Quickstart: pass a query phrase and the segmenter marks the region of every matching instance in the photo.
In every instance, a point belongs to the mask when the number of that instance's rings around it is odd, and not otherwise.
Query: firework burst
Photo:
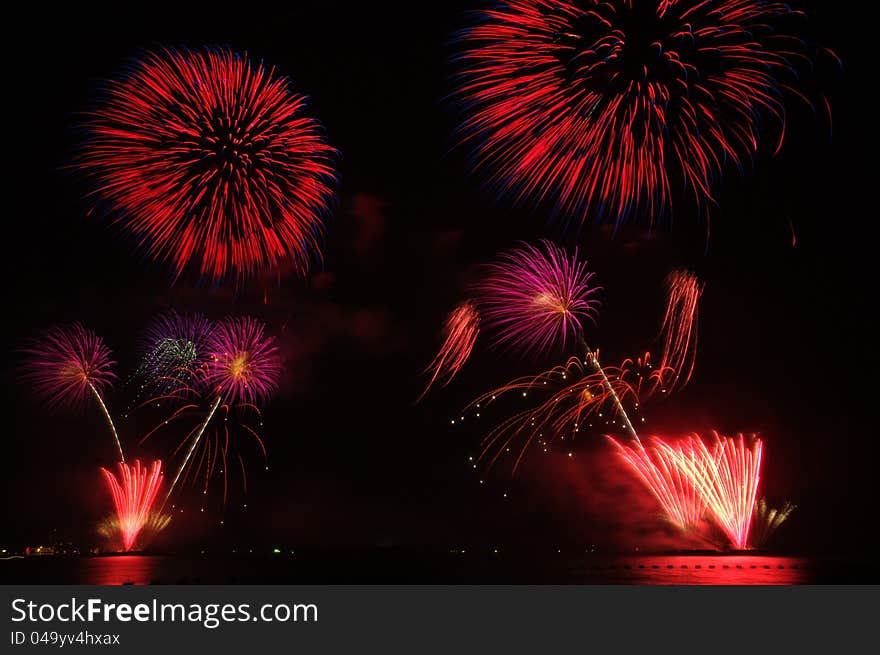
[[[584,321],[595,322],[599,303],[596,296],[601,289],[592,284],[593,273],[588,272],[586,262],[578,260],[577,251],[571,254],[545,239],[539,247],[526,244],[502,254],[497,261],[487,266],[487,276],[475,286],[479,311],[485,327],[492,335],[494,345],[525,356],[543,354],[556,347],[564,347],[571,341],[583,341]]]
[[[435,383],[439,382],[441,386],[446,386],[465,364],[472,351],[480,329],[480,317],[472,302],[467,301],[458,305],[449,315],[444,324],[443,330],[444,340],[439,351],[427,367],[425,373],[430,375],[430,379],[419,399],[423,398]]]
[[[121,228],[133,236],[146,258],[169,265],[176,279],[189,269],[213,281],[235,278],[236,282],[292,261],[297,271],[304,272],[313,256],[318,254],[322,222],[332,195],[334,150],[324,142],[319,124],[304,114],[306,99],[293,90],[288,79],[243,55],[224,48],[194,50],[166,48],[145,54],[123,78],[108,83],[103,104],[88,115],[85,124],[87,138],[75,165],[95,186],[90,197],[99,208],[107,209]]]
[[[268,401],[276,389],[281,370],[281,359],[273,338],[266,335],[264,324],[250,317],[230,317],[220,322],[212,332],[207,342],[207,360],[200,374],[200,385],[213,400],[205,419],[193,431],[184,457],[167,492],[166,502],[189,464],[212,419],[220,408],[228,414],[232,408],[245,408],[259,414],[259,405]],[[209,461],[209,472],[214,469],[221,454],[225,473],[229,434],[224,425],[225,436],[222,449],[216,441],[213,450],[206,444],[201,461]],[[256,438],[265,456],[265,446],[255,431],[244,423],[246,429]],[[187,405],[176,411],[175,417],[193,406]]]
[[[683,387],[689,382],[695,365],[698,333],[698,314],[699,300],[704,287],[690,271],[676,270],[668,275],[665,282],[666,290],[666,308],[661,330],[663,342],[663,347],[660,366],[669,368],[677,372],[669,385],[670,389],[676,386]]]
[[[703,208],[711,201],[713,184],[727,163],[740,168],[755,154],[767,130],[761,128],[766,119],[780,125],[779,146],[784,132],[786,97],[797,92],[798,65],[809,61],[802,41],[790,34],[789,23],[803,15],[784,3],[767,0],[660,0],[637,2],[630,0],[504,0],[460,33],[459,76],[456,95],[465,108],[460,131],[461,142],[474,152],[475,169],[486,172],[491,187],[509,191],[516,202],[551,203],[558,214],[579,228],[590,216],[619,224],[634,215],[661,216],[672,204],[672,189],[683,185]]]
[[[141,361],[130,383],[136,387],[136,398],[150,397],[150,402],[159,397],[168,398],[181,395],[187,388],[194,384],[198,369],[207,362],[207,344],[214,327],[213,323],[200,314],[184,315],[171,311],[157,317],[144,334]]]
[[[25,358],[22,368],[22,378],[29,383],[37,397],[50,408],[63,406],[76,408],[85,404],[91,397],[97,402],[110,428],[121,459],[124,461],[122,446],[115,426],[103,398],[112,387],[116,377],[113,371],[114,363],[109,349],[95,333],[78,323],[69,325],[55,326],[40,333],[38,337],[31,340],[23,350]]]
[[[265,328],[262,323],[250,317],[231,317],[220,322],[210,336],[207,346],[208,352],[207,364],[203,382],[210,392],[233,403],[244,402],[258,405],[267,401],[276,390],[281,369],[281,359],[273,338],[265,334]]]
[[[152,513],[152,508],[163,479],[161,461],[156,461],[148,468],[136,460],[133,465],[119,463],[119,478],[107,469],[101,468],[108,489],[111,493],[116,513],[122,543],[124,552],[132,550],[143,527]]]

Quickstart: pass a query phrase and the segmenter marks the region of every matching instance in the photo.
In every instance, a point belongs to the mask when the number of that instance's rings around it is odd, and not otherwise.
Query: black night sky
[[[500,544],[521,548],[594,543],[613,550],[652,546],[656,526],[640,527],[639,491],[606,472],[611,453],[598,435],[585,437],[573,448],[576,458],[534,453],[513,482],[502,468],[482,477],[466,465],[482,434],[472,427],[449,426],[464,405],[484,390],[553,362],[512,363],[482,345],[454,384],[415,404],[446,313],[464,297],[479,265],[519,240],[551,237],[571,246],[540,210],[525,212],[482,188],[455,143],[450,36],[476,2],[418,6],[381,3],[286,3],[283,8],[245,2],[232,13],[213,7],[125,3],[112,9],[31,7],[32,17],[10,23],[6,56],[6,149],[5,258],[8,299],[4,316],[3,476],[8,486],[2,544],[23,545],[56,537],[87,541],[98,518],[109,511],[96,467],[113,463],[114,452],[98,413],[45,414],[15,378],[16,350],[37,328],[79,320],[103,336],[116,355],[122,380],[134,368],[138,332],[162,309],[257,315],[280,337],[287,364],[280,392],[264,412],[270,468],[264,472],[257,450],[247,447],[248,493],[242,496],[236,476],[225,512],[215,485],[201,514],[198,492],[186,502],[190,526],[167,538],[170,547],[291,544],[326,549],[390,547],[442,549]],[[799,508],[779,534],[778,547],[795,553],[869,552],[875,529],[876,348],[874,247],[875,179],[869,162],[876,119],[864,89],[873,82],[843,6],[809,2],[808,36],[836,49],[845,62],[843,71],[820,65],[816,74],[833,107],[833,134],[823,114],[792,101],[786,144],[773,158],[773,136],[743,176],[730,169],[719,186],[707,249],[704,224],[686,202],[651,232],[637,222],[613,235],[606,228],[587,229],[578,242],[604,289],[600,322],[589,338],[614,360],[650,348],[660,326],[663,276],[675,266],[688,266],[705,280],[698,359],[693,384],[670,399],[645,409],[647,432],[760,432],[767,442],[762,492],[774,500],[792,499]],[[101,80],[117,74],[139,49],[158,45],[228,45],[275,66],[310,97],[309,112],[323,122],[329,142],[340,150],[338,204],[328,225],[323,266],[308,279],[258,280],[240,291],[178,283],[134,255],[124,236],[86,210],[80,181],[66,167],[80,137],[75,125]],[[172,431],[135,448],[151,417],[119,421],[131,453],[166,457],[174,443]],[[121,414],[125,396],[110,396],[111,409]]]

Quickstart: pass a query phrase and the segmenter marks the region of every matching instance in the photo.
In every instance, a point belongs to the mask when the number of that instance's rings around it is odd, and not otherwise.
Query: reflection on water
[[[136,555],[121,555],[108,557],[89,557],[80,559],[82,563],[79,574],[82,578],[78,582],[85,584],[110,585],[133,584],[138,585],[150,584],[161,566],[162,558],[154,556]]]
[[[731,556],[720,556],[706,555],[698,556],[683,555],[679,556],[643,556],[623,558],[619,560],[594,564],[591,568],[581,569],[579,582],[601,584],[614,583],[656,585],[778,585],[802,584],[810,582],[810,563],[804,559],[784,557],[739,555]]]
[[[0,561],[0,582],[28,584],[96,584],[100,585],[143,584],[610,584],[673,585],[775,585],[845,583],[860,584],[880,582],[877,565],[848,560],[749,555],[714,555],[698,554],[613,556],[596,554],[545,556],[432,553],[400,551],[298,552],[272,556],[196,555],[128,555],[85,557],[33,557],[12,561]]]

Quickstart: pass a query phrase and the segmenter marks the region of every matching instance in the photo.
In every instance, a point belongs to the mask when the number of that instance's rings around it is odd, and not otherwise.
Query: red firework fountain
[[[148,468],[135,459],[134,464],[119,463],[119,479],[110,471],[102,467],[101,470],[111,494],[117,515],[123,550],[127,552],[132,550],[143,527],[150,516],[163,479],[161,460],[157,460]]]
[[[705,511],[725,534],[735,549],[749,548],[749,536],[759,483],[763,444],[755,435],[748,444],[745,436],[725,437],[714,433],[714,443],[709,447],[697,434],[676,443],[667,443],[655,437],[650,448],[646,449],[640,444],[625,446],[615,441],[619,454],[638,475],[661,505],[669,520],[685,529],[695,526]]]
[[[611,439],[621,457],[637,474],[660,504],[668,520],[684,531],[690,531],[698,526],[706,511],[707,502],[678,462],[679,457],[687,459],[695,451],[693,443],[689,440],[670,446],[655,438],[650,446],[646,448],[642,443],[636,442],[631,445],[625,445],[615,440]]]
[[[705,500],[714,521],[725,533],[736,550],[748,548],[749,534],[757,496],[763,447],[761,440],[753,436],[749,445],[742,433],[736,437],[723,437],[716,433],[714,448],[710,451],[699,437],[692,440],[697,449],[696,456],[687,458],[679,458],[682,467],[700,494]]]

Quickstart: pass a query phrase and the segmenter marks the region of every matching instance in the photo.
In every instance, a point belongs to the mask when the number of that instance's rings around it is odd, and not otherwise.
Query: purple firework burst
[[[141,360],[131,381],[138,386],[136,398],[160,396],[167,398],[184,395],[194,381],[194,377],[198,369],[206,364],[208,353],[208,341],[215,327],[214,322],[199,314],[180,314],[172,310],[158,316],[147,329],[141,342]]]
[[[116,377],[112,370],[115,363],[112,359],[111,352],[100,337],[77,322],[70,325],[54,326],[41,332],[37,338],[31,339],[23,350],[25,357],[22,367],[22,376],[31,386],[35,394],[50,407],[64,406],[73,408],[86,404],[90,396],[96,396],[100,399],[110,389]]]
[[[281,358],[273,337],[265,335],[265,326],[259,321],[250,317],[230,317],[220,322],[208,338],[208,352],[204,380],[211,392],[230,403],[249,403],[257,405],[268,400],[277,388],[281,367]]]
[[[526,244],[502,254],[497,261],[489,265],[487,276],[475,287],[482,317],[487,330],[494,333],[493,344],[521,355],[536,355],[558,346],[565,346],[570,339],[583,338],[583,323],[588,320],[595,323],[599,302],[595,297],[600,288],[590,284],[594,274],[588,271],[586,262],[578,260],[577,250],[572,254],[544,239],[539,247]]]

